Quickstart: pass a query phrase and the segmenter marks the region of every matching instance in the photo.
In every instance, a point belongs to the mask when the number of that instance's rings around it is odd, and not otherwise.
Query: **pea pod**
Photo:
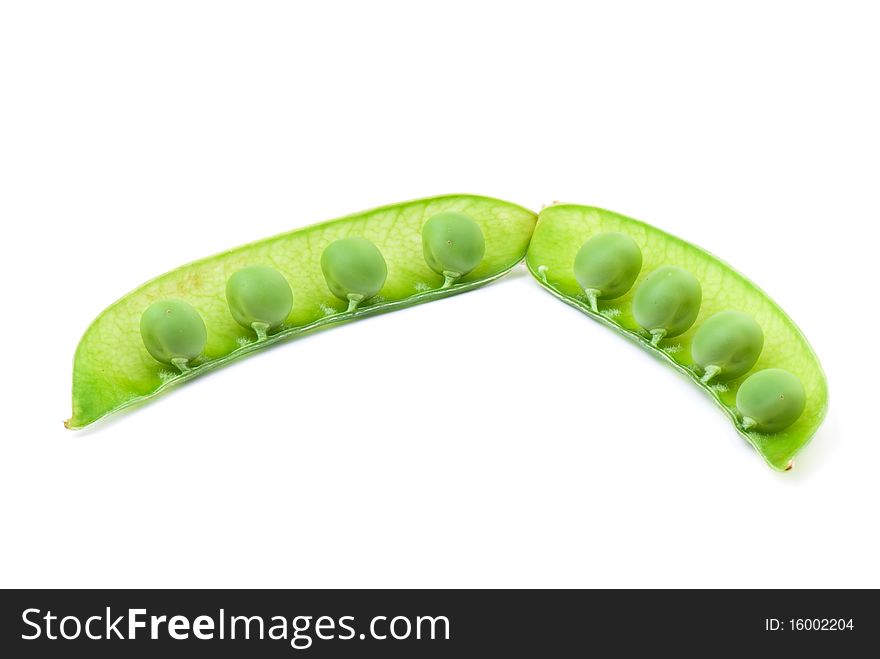
[[[617,331],[690,377],[727,413],[738,431],[759,453],[773,469],[790,469],[794,456],[807,444],[822,422],[827,408],[827,384],[821,365],[805,337],[787,314],[751,281],[720,260],[696,246],[642,222],[602,209],[571,204],[557,204],[542,210],[525,260],[532,275],[552,294],[596,320]],[[632,305],[640,288],[653,272],[670,267],[686,271],[699,281],[702,291],[701,300],[694,296],[699,310],[694,321],[677,336],[660,336],[638,323]],[[615,299],[601,299],[583,288],[575,274],[575,257],[588,240],[607,232],[626,234],[639,246],[643,261],[640,273],[631,289]],[[707,319],[730,310],[749,315],[763,331],[763,346],[755,332],[745,327],[739,337],[742,346],[760,354],[735,353],[737,365],[746,360],[753,368],[723,382],[722,363],[696,364],[692,355],[693,338]],[[737,408],[737,392],[748,377],[768,369],[787,371],[803,388],[803,409],[799,405],[797,384],[789,379],[771,381],[768,386],[751,385]],[[766,397],[789,392],[785,409]],[[709,345],[724,359],[731,342],[719,346]],[[769,420],[761,424],[756,412],[768,415]],[[668,297],[657,296],[658,304],[668,303]],[[762,375],[752,381],[761,384],[766,377]],[[707,352],[703,345],[696,353]]]
[[[382,207],[281,234],[185,265],[142,285],[107,308],[87,329],[75,353],[73,378],[72,417],[64,424],[71,429],[82,428],[109,414],[152,398],[171,387],[265,347],[319,328],[468,291],[501,277],[524,257],[536,219],[535,213],[508,202],[474,195],[446,195]],[[429,218],[444,212],[463,213],[479,227],[486,248],[476,266],[451,284],[425,261],[422,228]],[[384,260],[388,270],[367,278],[356,304],[337,295],[358,284],[340,280],[352,274],[332,253],[328,280],[322,270],[322,257],[331,243],[352,237],[369,241]],[[293,306],[281,324],[272,315],[289,303],[283,281],[268,301],[248,292],[250,279],[257,282],[259,291],[264,291],[272,272],[248,270],[254,266],[274,269],[290,284]],[[179,314],[191,307],[198,315],[170,328],[155,310],[146,318],[145,334],[141,333],[141,320],[152,304],[171,300]],[[177,338],[183,351],[165,337],[171,330],[198,330],[200,317],[208,331],[205,343],[197,336]],[[246,278],[229,279],[243,270],[250,276]],[[157,344],[154,335],[166,342]]]

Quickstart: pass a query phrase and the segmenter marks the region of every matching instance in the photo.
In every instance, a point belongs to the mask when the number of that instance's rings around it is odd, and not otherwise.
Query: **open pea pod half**
[[[177,268],[135,289],[102,312],[86,331],[76,351],[73,376],[72,417],[64,424],[69,428],[80,429],[107,415],[160,394],[164,390],[265,347],[316,329],[464,292],[496,280],[523,259],[536,221],[535,213],[508,202],[474,195],[447,195],[386,206],[303,228],[233,249]],[[276,322],[248,322],[281,313]]]
[[[642,222],[603,209],[571,204],[556,204],[542,210],[525,260],[531,273],[551,294],[632,340],[690,378],[710,396],[732,420],[736,429],[761,455],[770,466],[781,471],[791,468],[793,457],[807,444],[822,422],[827,410],[827,383],[819,361],[802,333],[786,313],[756,285],[719,259],[696,246]],[[746,372],[720,382],[713,379],[720,369],[696,362],[694,346],[694,338],[725,351],[725,341],[738,338],[753,346],[757,362],[745,361]],[[788,426],[775,432],[766,430],[780,419],[773,417],[780,405],[798,405]],[[767,416],[763,432],[754,426],[755,421],[738,409],[738,403]],[[731,320],[732,334],[719,335],[715,326]],[[763,331],[763,345],[749,337],[754,326],[759,338]],[[675,329],[667,334],[665,329],[654,332],[651,323]],[[745,389],[738,400],[739,391],[752,375],[757,375]],[[664,307],[673,309],[669,319],[664,321]],[[742,356],[735,350],[728,356],[734,361]],[[607,297],[600,294],[602,286],[612,291]],[[716,319],[697,336],[710,317]],[[592,289],[591,278],[604,283]],[[793,389],[787,400],[783,400],[788,386]],[[681,296],[693,298],[683,305]]]

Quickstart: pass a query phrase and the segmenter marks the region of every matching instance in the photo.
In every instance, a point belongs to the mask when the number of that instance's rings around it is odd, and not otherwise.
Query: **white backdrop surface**
[[[32,2],[3,4],[0,14],[0,192],[3,369],[0,456],[0,586],[411,587],[880,586],[875,369],[877,225],[880,216],[876,8],[866,2],[617,3],[477,2],[435,3]],[[520,267],[510,277],[479,291],[309,336],[210,375],[132,413],[79,433],[67,432],[72,355],[82,332],[103,307],[148,278],[190,260],[290,228],[385,203],[450,191],[495,195],[535,209],[556,199],[602,206],[654,223],[723,257],[768,291],[802,327],[826,367],[832,399],[828,420],[788,474],[771,472],[702,393],[661,363],[543,292]]]

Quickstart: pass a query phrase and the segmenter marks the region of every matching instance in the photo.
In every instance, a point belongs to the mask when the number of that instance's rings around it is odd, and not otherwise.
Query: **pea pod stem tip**
[[[172,365],[173,365],[179,369],[181,373],[186,373],[192,370],[189,366],[187,358],[178,357],[171,360]]]
[[[667,330],[662,328],[650,329],[651,339],[651,345],[658,348],[660,341],[667,335]]]
[[[591,308],[593,312],[598,313],[598,298],[601,294],[600,290],[593,288],[585,288],[584,292],[587,298]]]
[[[268,333],[269,325],[264,322],[254,322],[250,325],[257,335],[257,341],[265,341],[268,337]]]
[[[714,364],[710,364],[705,367],[703,376],[701,378],[701,382],[706,384],[710,382],[721,371],[720,367]]]
[[[443,271],[444,281],[440,289],[447,289],[451,287],[457,280],[461,278],[462,274],[457,272],[446,270]]]
[[[349,303],[346,313],[351,313],[357,310],[359,303],[364,299],[363,295],[356,293],[349,293],[347,296]]]

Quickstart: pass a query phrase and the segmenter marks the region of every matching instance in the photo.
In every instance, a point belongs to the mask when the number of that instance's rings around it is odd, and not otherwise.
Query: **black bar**
[[[835,656],[856,656],[861,648],[878,648],[878,591],[862,590],[592,590],[25,590],[0,592],[0,657],[56,657],[82,653],[89,657],[158,656],[165,658],[198,656],[307,657],[367,656],[402,657],[471,656],[487,653],[493,656],[631,656],[636,653],[712,656],[737,651],[833,652]],[[118,635],[128,636],[131,619],[146,626],[134,628],[135,639],[119,640]],[[175,622],[174,633],[187,639],[173,639],[167,623],[174,616],[184,616]],[[112,636],[110,640],[88,640],[85,625],[91,616],[88,631],[94,636]],[[247,623],[252,639],[245,639],[245,622],[232,616],[256,617]],[[61,619],[65,617],[63,633],[77,639],[61,639]],[[271,629],[286,640],[269,638]],[[297,649],[290,645],[295,632]],[[130,609],[146,610],[132,616]],[[224,640],[219,639],[222,618]]]

